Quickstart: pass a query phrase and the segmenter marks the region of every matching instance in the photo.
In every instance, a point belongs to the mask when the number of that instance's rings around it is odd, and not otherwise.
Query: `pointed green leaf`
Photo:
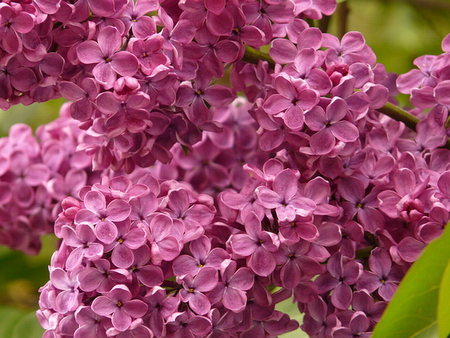
[[[449,318],[450,312],[450,263],[448,263],[444,272],[441,282],[438,299],[438,313],[437,317],[439,330],[439,338],[447,338],[450,334],[450,322]]]
[[[15,325],[13,331],[11,338],[35,338],[42,337],[44,331],[38,321],[35,313],[31,312],[22,317]]]
[[[425,337],[429,338],[438,337],[437,318],[438,297],[439,289],[444,272],[450,259],[450,226],[447,226],[442,236],[428,245],[425,249],[421,256],[412,266],[401,283],[396,293],[388,306],[379,323],[376,326],[372,338],[394,338]]]

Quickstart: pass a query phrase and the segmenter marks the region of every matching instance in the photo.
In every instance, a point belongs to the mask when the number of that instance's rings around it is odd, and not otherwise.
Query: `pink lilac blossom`
[[[231,1],[81,0],[75,2],[34,0],[30,1],[3,1],[0,6],[0,108],[45,101],[63,96],[68,100],[58,120],[38,129],[34,138],[29,127],[15,124],[7,138],[0,139],[0,205],[1,243],[30,254],[39,251],[39,235],[53,231],[62,240],[50,263],[50,280],[41,290],[38,317],[46,331],[44,338],[77,337],[273,337],[297,328],[299,324],[274,308],[277,303],[292,296],[304,318],[302,329],[313,337],[369,336],[400,281],[427,243],[441,234],[449,216],[449,150],[441,148],[447,141],[450,37],[443,39],[443,54],[416,58],[416,69],[397,77],[398,91],[411,95],[412,113],[421,118],[415,132],[406,133],[403,124],[391,120],[377,112],[394,95],[393,76],[389,78],[360,32],[347,32],[341,39],[309,26],[306,19],[318,20],[335,12],[335,0],[235,0]],[[273,61],[247,62],[245,49],[269,46]],[[216,83],[231,68],[229,85]],[[247,98],[234,98],[241,91]]]

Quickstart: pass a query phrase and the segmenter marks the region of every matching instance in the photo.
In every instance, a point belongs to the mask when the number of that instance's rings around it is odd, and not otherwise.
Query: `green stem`
[[[403,122],[407,127],[413,130],[415,130],[416,126],[419,121],[419,119],[413,115],[389,102],[386,102],[386,103],[382,108],[376,109],[380,112],[388,116],[397,121]]]
[[[275,61],[271,58],[269,54],[265,53],[264,53],[246,45],[245,46],[245,53],[242,59],[242,61],[254,64],[258,64],[260,60],[269,62],[269,66],[272,70],[275,66]]]

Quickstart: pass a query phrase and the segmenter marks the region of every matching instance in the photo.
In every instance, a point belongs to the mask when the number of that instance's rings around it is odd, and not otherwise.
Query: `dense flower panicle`
[[[100,184],[94,184],[81,190],[79,203],[73,211],[74,200],[63,202],[63,210],[56,222],[62,242],[58,252],[54,254],[50,282],[41,289],[41,308],[38,312],[38,317],[44,326],[51,311],[58,322],[48,331],[58,335],[63,328],[64,322],[63,317],[89,311],[97,317],[98,326],[96,330],[108,334],[130,334],[135,330],[148,330],[149,334],[160,336],[180,331],[179,320],[201,322],[203,336],[211,334],[213,325],[218,325],[218,319],[211,314],[217,310],[224,316],[230,316],[230,329],[237,333],[255,329],[251,321],[246,325],[237,325],[237,318],[242,318],[250,293],[254,292],[255,274],[269,276],[275,268],[276,261],[273,255],[278,249],[279,241],[276,234],[258,230],[261,222],[255,217],[245,225],[249,235],[237,234],[230,237],[231,247],[223,243],[213,242],[203,234],[216,231],[210,225],[217,212],[210,197],[196,193],[189,185],[170,180],[156,180],[146,171],[133,177],[133,183],[123,176],[104,178]],[[273,310],[276,299],[266,304],[267,317],[254,319],[263,326],[257,330],[280,333],[296,328],[294,322],[282,328],[280,321],[290,321]],[[238,238],[244,236],[267,240],[262,251],[255,246],[254,258],[250,257],[246,265],[244,257],[251,254],[241,250]],[[77,322],[73,327],[73,337],[77,336],[86,330],[84,322]],[[261,259],[268,260],[274,263],[268,269]],[[55,294],[55,300],[48,298],[49,294]],[[226,225],[230,233],[234,231],[230,225]],[[277,329],[271,326],[280,323]],[[192,327],[193,332],[201,329]]]
[[[34,137],[30,128],[22,124],[14,125],[10,130],[9,136],[1,139],[1,171],[0,182],[2,189],[0,201],[2,238],[2,244],[29,254],[36,254],[40,248],[40,235],[53,233],[53,224],[61,208],[61,200],[68,196],[77,197],[80,189],[98,178],[99,174],[91,171],[91,158],[83,153],[76,151],[76,146],[83,136],[83,132],[77,128],[77,124],[63,111],[62,116],[53,122],[39,128]]]
[[[360,32],[348,32],[340,39],[307,24],[334,13],[336,0],[102,0],[34,1],[3,1],[0,5],[0,109],[63,97],[71,101],[63,106],[60,119],[38,129],[34,137],[27,125],[14,125],[8,137],[0,139],[0,243],[33,254],[39,250],[39,235],[53,231],[62,240],[50,263],[48,283],[41,288],[38,316],[47,338],[88,337],[274,337],[298,327],[298,323],[276,309],[276,304],[292,296],[305,318],[301,328],[312,337],[369,337],[409,266],[417,259],[425,246],[442,233],[450,213],[450,151],[441,147],[447,143],[450,37],[443,39],[441,56],[421,56],[413,62],[419,68],[397,77],[387,74]],[[414,132],[406,132],[403,124],[378,112],[398,91],[411,95],[412,113],[421,119]],[[249,62],[249,49],[268,46],[271,58]],[[230,86],[217,81],[228,74]]]

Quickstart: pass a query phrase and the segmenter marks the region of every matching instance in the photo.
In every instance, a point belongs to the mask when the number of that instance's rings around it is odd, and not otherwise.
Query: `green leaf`
[[[450,226],[447,226],[442,236],[428,245],[425,249],[421,256],[412,266],[399,286],[398,290],[389,304],[379,323],[377,324],[373,333],[372,338],[394,338],[424,337],[429,338],[438,337],[437,318],[438,296],[441,283],[442,277],[450,259]]]
[[[0,338],[11,338],[14,327],[17,323],[24,315],[24,311],[17,309],[13,307],[0,307],[0,316],[1,320],[0,331]]]
[[[19,322],[15,325],[11,338],[38,338],[43,336],[44,330],[40,325],[34,312],[32,312],[22,317]]]
[[[450,323],[449,319],[450,309],[450,264],[447,264],[446,268],[443,275],[440,286],[438,300],[438,313],[437,317],[439,329],[439,338],[447,338],[450,333]]]

